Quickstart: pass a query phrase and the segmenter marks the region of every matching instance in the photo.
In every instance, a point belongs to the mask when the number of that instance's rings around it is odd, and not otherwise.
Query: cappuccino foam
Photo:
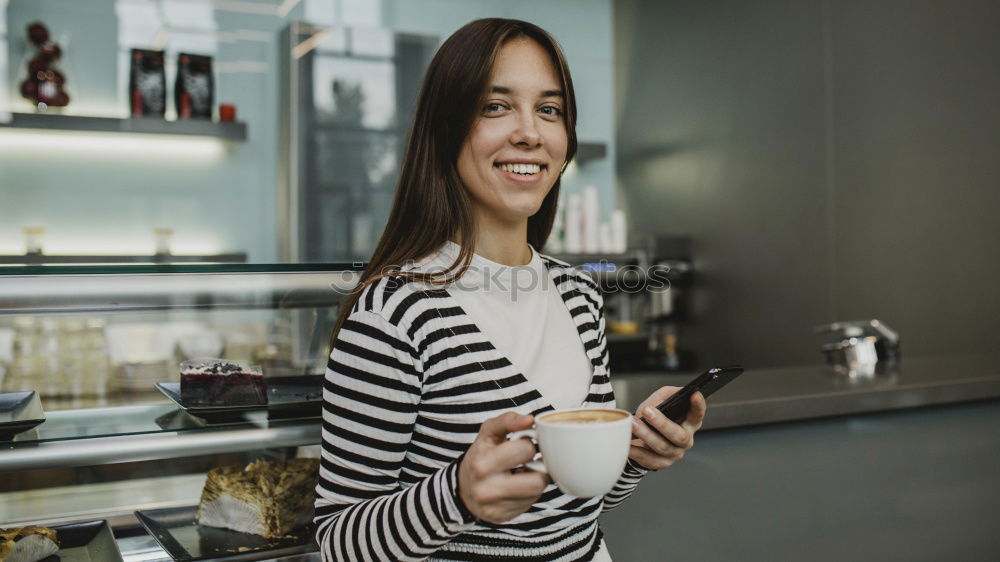
[[[614,410],[592,409],[583,409],[579,410],[560,412],[543,415],[539,417],[539,421],[546,423],[567,424],[582,424],[605,423],[617,421],[629,417],[627,413]]]

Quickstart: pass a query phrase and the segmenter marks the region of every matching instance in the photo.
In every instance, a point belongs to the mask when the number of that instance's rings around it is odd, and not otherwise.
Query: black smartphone
[[[700,391],[706,399],[716,391],[730,382],[744,372],[743,366],[724,366],[712,368],[703,373],[655,407],[674,423],[681,423],[689,412],[691,404],[691,397],[695,392]],[[643,417],[643,422],[649,424]]]

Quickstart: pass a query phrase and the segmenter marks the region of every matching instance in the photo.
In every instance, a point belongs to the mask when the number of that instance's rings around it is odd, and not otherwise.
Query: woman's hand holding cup
[[[532,416],[509,412],[483,422],[477,437],[465,454],[458,471],[459,495],[469,512],[479,520],[494,523],[503,523],[525,512],[540,496],[551,480],[547,474],[531,471],[511,471],[530,461],[537,453],[533,443],[526,439],[507,440],[507,434],[532,427],[534,420]]]
[[[628,457],[640,465],[651,470],[659,470],[670,466],[681,459],[694,443],[694,435],[701,427],[707,408],[706,401],[700,392],[696,392],[691,399],[691,409],[681,424],[675,423],[661,413],[655,407],[680,389],[680,387],[664,386],[656,391],[639,406],[633,421],[633,438]],[[656,431],[645,424],[642,419],[648,421]]]

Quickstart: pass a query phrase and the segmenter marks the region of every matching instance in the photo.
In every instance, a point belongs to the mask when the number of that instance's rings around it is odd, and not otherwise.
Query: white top
[[[584,349],[579,333],[559,290],[552,283],[546,266],[537,252],[531,247],[531,258],[528,264],[521,266],[505,266],[474,254],[469,268],[459,280],[447,287],[448,291],[491,342],[555,409],[579,407],[587,396],[593,373],[593,366]],[[422,261],[419,268],[423,271],[445,271],[457,258],[461,247],[449,240],[437,253]]]

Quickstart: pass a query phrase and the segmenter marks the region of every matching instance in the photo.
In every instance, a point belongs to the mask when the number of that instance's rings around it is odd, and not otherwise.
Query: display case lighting
[[[146,241],[144,233],[132,236],[133,240],[128,240],[129,236],[118,233],[109,233],[90,235],[76,231],[56,236],[46,235],[44,251],[47,255],[82,256],[147,255],[153,256],[155,249],[152,241]],[[217,255],[224,252],[223,245],[219,240],[182,240],[171,244],[171,252],[176,255]],[[24,245],[21,241],[14,239],[0,243],[0,255],[18,255],[24,253]]]
[[[9,157],[14,155],[62,152],[90,156],[127,157],[148,160],[161,160],[182,157],[189,159],[212,160],[222,157],[225,152],[225,143],[218,138],[189,136],[181,138],[167,135],[69,131],[40,131],[20,129],[16,130],[0,130],[0,152]]]

